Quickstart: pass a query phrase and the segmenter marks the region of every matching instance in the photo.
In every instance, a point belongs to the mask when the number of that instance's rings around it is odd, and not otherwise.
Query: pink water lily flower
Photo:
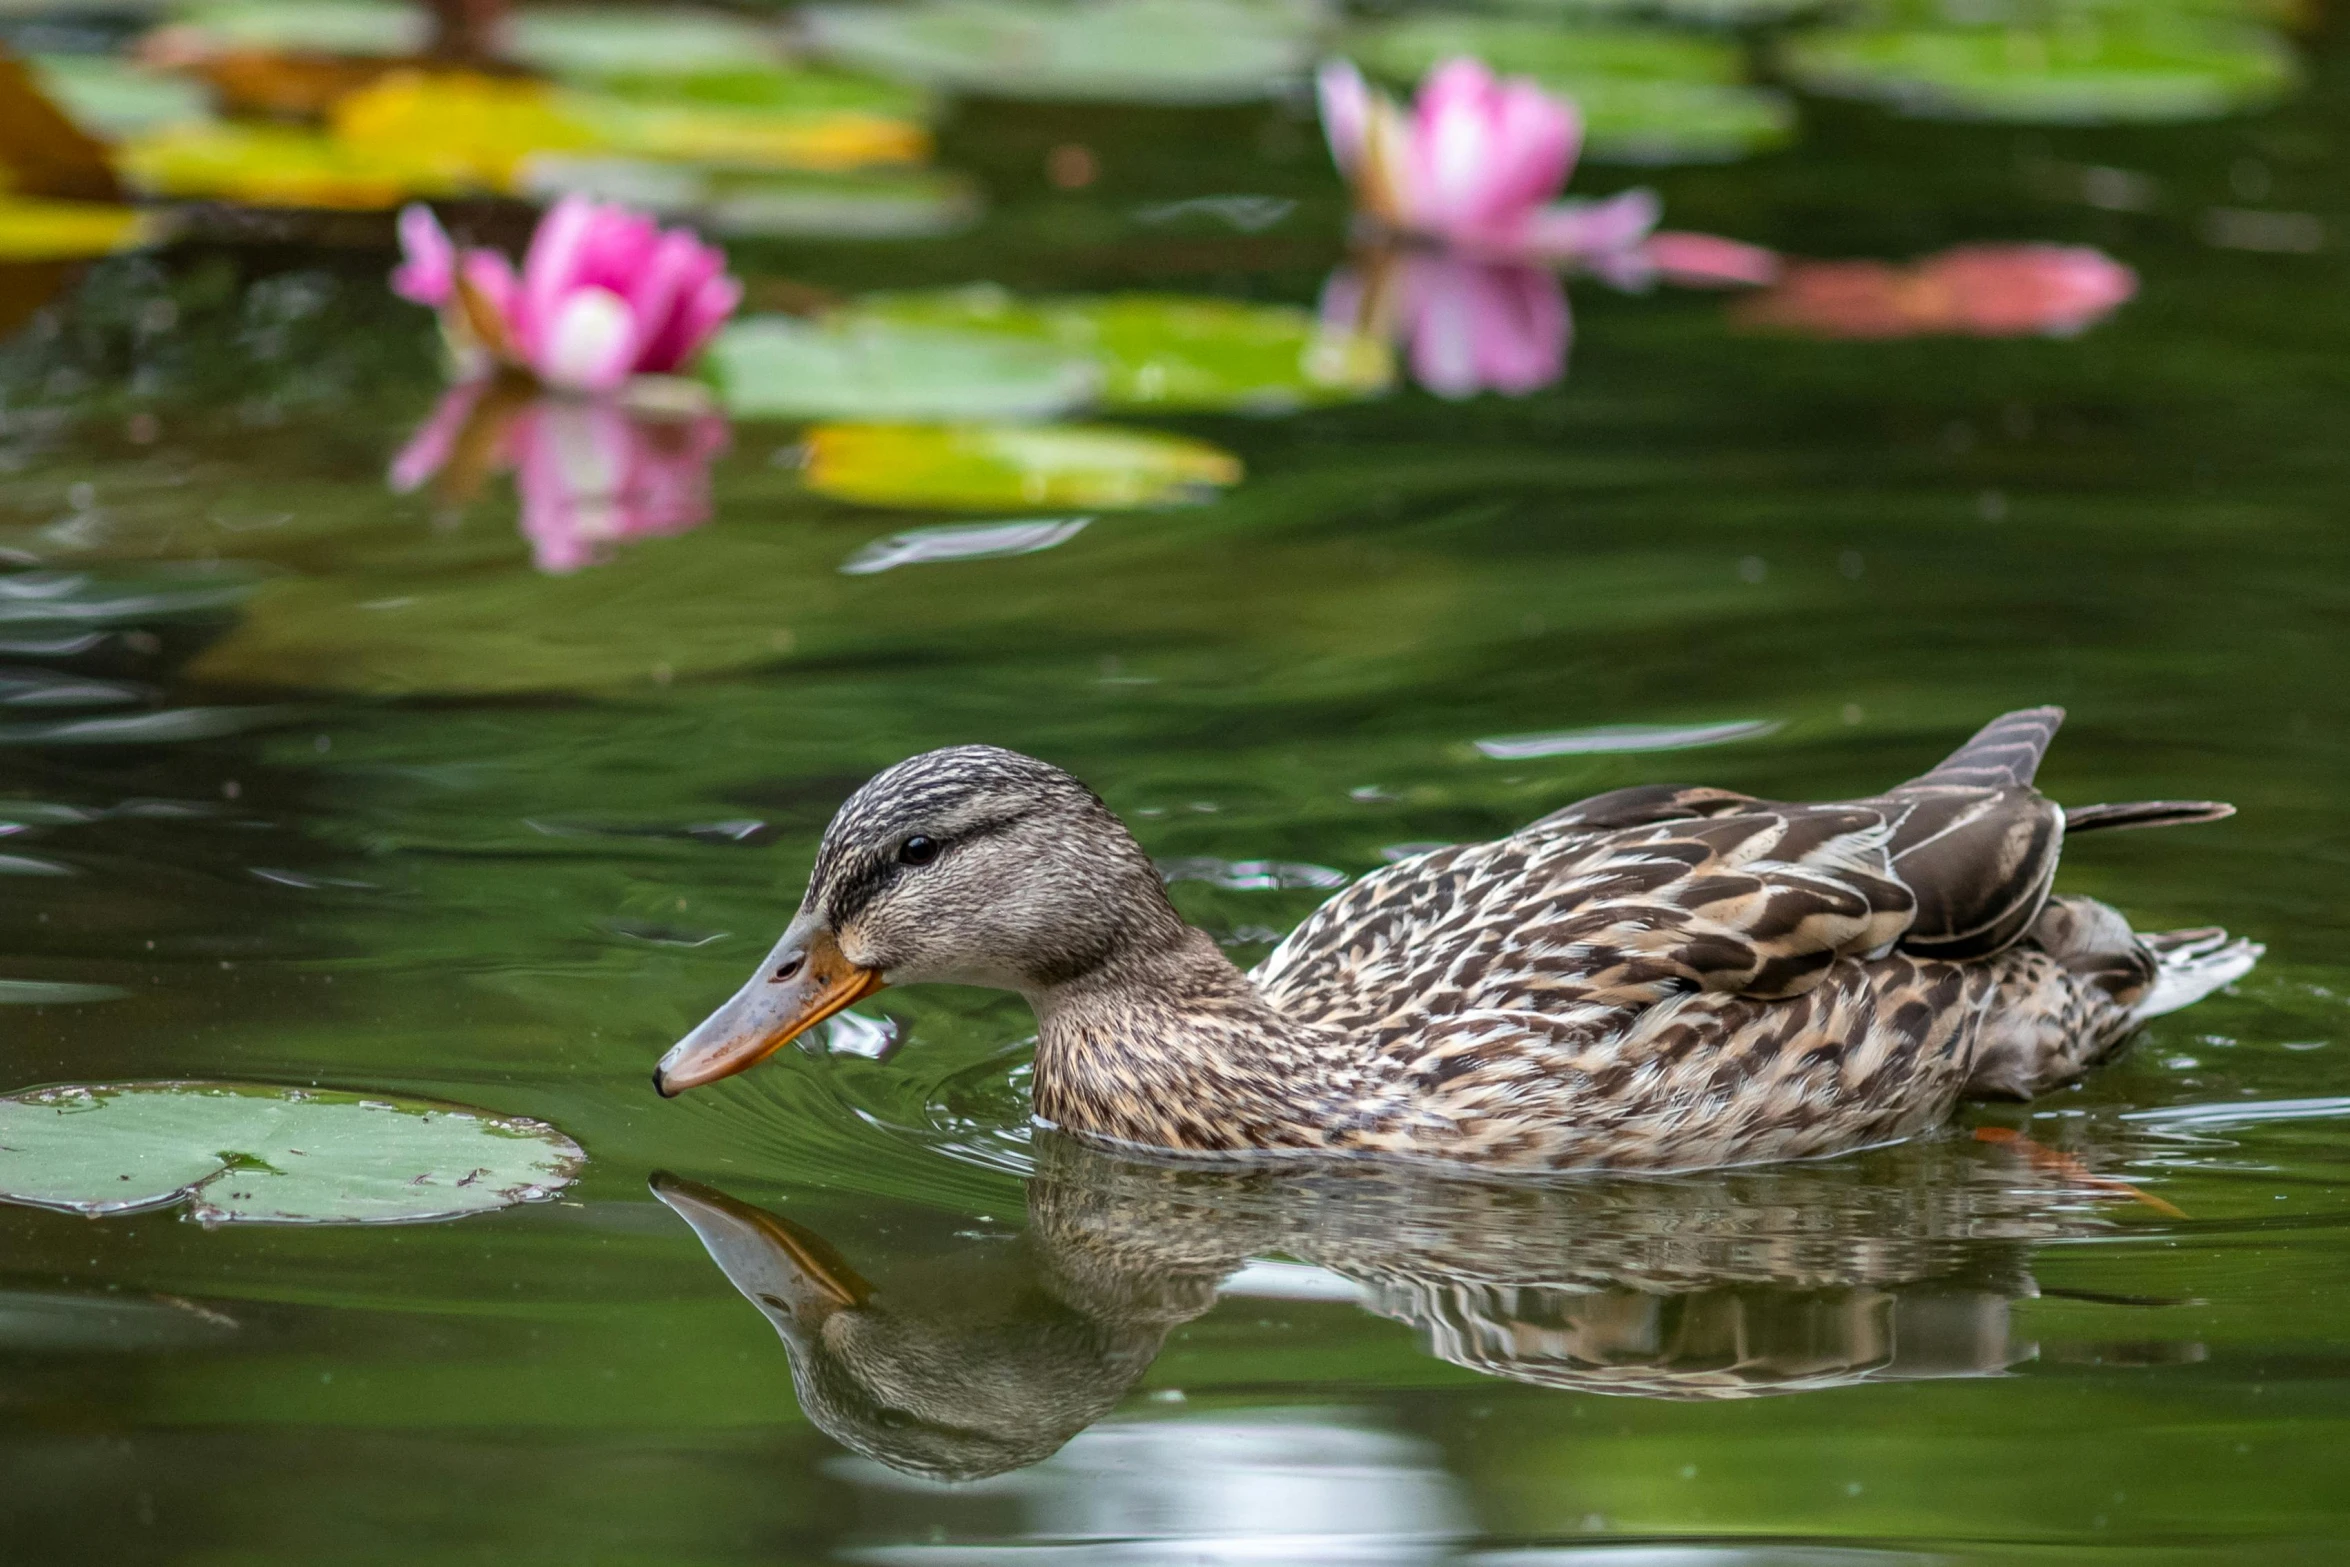
[[[1465,57],[1446,61],[1425,76],[1410,112],[1367,84],[1353,64],[1336,60],[1322,67],[1317,83],[1325,133],[1338,167],[1353,188],[1359,208],[1381,227],[1496,256],[1571,262],[1599,260],[1633,250],[1649,237],[1662,211],[1654,192],[1638,188],[1601,201],[1556,201],[1581,151],[1582,123],[1577,108],[1524,78],[1497,79],[1481,62]]]
[[[403,262],[391,275],[391,287],[402,297],[438,310],[466,377],[503,367],[529,375],[545,386],[569,392],[607,393],[634,375],[674,373],[686,365],[741,302],[741,284],[725,272],[725,255],[684,228],[664,230],[643,213],[574,196],[564,198],[543,217],[518,272],[502,253],[486,248],[457,248],[428,207],[412,204],[399,215]]]
[[[661,413],[625,406],[612,400],[534,395],[514,380],[484,378],[453,386],[390,467],[390,485],[401,494],[432,484],[442,504],[460,507],[476,497],[492,473],[512,470],[519,502],[519,525],[540,571],[562,575],[599,562],[621,541],[689,532],[712,514],[711,465],[729,444],[727,422],[713,411]]]
[[[1788,266],[1778,286],[1745,302],[1740,318],[1750,324],[1828,337],[1878,339],[1933,335],[2073,337],[2086,330],[2135,295],[2138,277],[2130,268],[2092,247],[2024,244],[1962,246],[1904,265],[1875,261],[1797,262]]]

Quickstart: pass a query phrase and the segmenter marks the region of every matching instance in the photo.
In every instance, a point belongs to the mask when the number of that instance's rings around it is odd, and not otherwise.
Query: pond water
[[[587,1161],[555,1200],[404,1227],[219,1225],[0,1206],[0,1528],[24,1562],[1399,1562],[1664,1564],[2333,1561],[2350,1526],[2350,988],[2340,787],[2350,772],[2350,376],[2350,37],[2323,25],[2298,38],[2307,83],[2269,113],[2142,128],[1938,123],[1806,96],[1791,145],[1735,164],[1579,171],[1581,192],[1652,184],[1674,223],[1810,256],[1906,258],[1985,240],[2095,244],[2137,270],[2137,297],[2077,337],[1826,340],[1757,329],[1718,294],[1573,286],[1570,368],[1524,396],[1391,394],[1305,409],[1122,417],[1237,456],[1246,476],[1196,505],[906,507],[818,493],[798,425],[739,420],[704,449],[710,512],[608,547],[523,530],[504,478],[465,505],[384,479],[444,385],[426,318],[385,292],[389,221],[199,233],[166,250],[8,276],[18,326],[0,350],[0,753],[7,1084],[223,1078],[455,1101],[559,1126]],[[753,1073],[667,1103],[646,1082],[654,1058],[746,974],[789,916],[829,813],[862,777],[920,748],[983,739],[1050,757],[1093,783],[1165,863],[1181,908],[1247,959],[1394,846],[1492,836],[1585,793],[1659,779],[1832,799],[1913,775],[1993,713],[2046,701],[2072,711],[2041,782],[2063,802],[2207,795],[2242,807],[2226,824],[2080,844],[2062,879],[2154,928],[2216,922],[2268,944],[2261,967],[2075,1088],[1875,1155],[1721,1176],[1504,1189],[1432,1178],[1181,1175],[1039,1140],[1025,1127],[1024,1008],[988,993],[897,989]],[[1158,291],[1310,306],[1345,255],[1345,201],[1302,97],[1237,108],[963,102],[941,125],[938,161],[986,191],[985,216],[950,237],[731,245],[754,300],[988,282],[1021,292]],[[1051,523],[982,544],[914,529]]]

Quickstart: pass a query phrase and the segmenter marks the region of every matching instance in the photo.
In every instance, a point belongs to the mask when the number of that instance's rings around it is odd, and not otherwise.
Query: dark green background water
[[[2350,324],[2349,40],[2317,34],[2311,91],[2265,118],[2147,131],[1932,127],[1812,102],[1795,152],[1657,177],[1672,221],[1811,254],[1905,256],[1980,238],[2089,241],[2140,270],[2140,297],[2078,341],[1822,344],[1733,332],[1715,298],[1578,291],[1571,375],[1541,395],[1447,404],[1421,394],[1285,418],[1164,421],[1241,453],[1249,480],[1213,506],[1110,517],[1044,555],[841,575],[860,544],[928,519],[811,499],[773,458],[792,432],[738,426],[710,526],[559,580],[534,574],[502,491],[452,527],[382,485],[383,466],[439,390],[429,332],[381,290],[381,251],[204,243],[94,267],[0,350],[0,541],[28,575],[0,578],[5,660],[135,686],[115,707],[19,707],[0,722],[0,795],[58,806],[5,845],[77,873],[7,881],[5,977],[121,987],[121,1000],[8,1010],[5,1083],[223,1076],[435,1095],[556,1121],[592,1155],[568,1200],[439,1226],[205,1231],[168,1213],[101,1222],[0,1207],[0,1534],[20,1561],[993,1562],[1056,1546],[1083,1561],[2330,1561],[2350,1531],[2350,1194],[2344,931]],[[1797,797],[1864,793],[1918,770],[1995,711],[2054,700],[2074,714],[2042,781],[2062,801],[2207,794],[2243,807],[2221,827],[2081,844],[2064,877],[2152,927],[2220,921],[2270,948],[2236,990],[2155,1026],[2125,1062],[2030,1109],[1979,1113],[2176,1205],[2177,1218],[1965,1136],[1783,1176],[1621,1185],[1510,1199],[1439,1183],[1194,1191],[1065,1159],[1027,1193],[1017,1003],[973,993],[889,992],[911,1043],[889,1063],[795,1053],[720,1088],[663,1104],[645,1080],[656,1054],[746,973],[790,912],[821,825],[855,781],[915,749],[980,738],[1049,756],[1095,783],[1155,854],[1374,868],[1384,845],[1495,834],[1584,792],[1667,778]],[[1158,287],[1307,303],[1341,250],[1342,207],[1310,122],[1285,109],[1185,113],[971,106],[947,127],[941,156],[989,185],[993,215],[954,241],[737,249],[743,270],[845,288],[993,280],[1019,288]],[[852,1455],[804,1417],[778,1337],[646,1186],[655,1169],[707,1183],[822,1234],[866,1277],[908,1363],[988,1369],[969,1426],[1095,1400],[1116,1409],[1042,1465],[949,1491]],[[1490,761],[1473,739],[1587,725],[1774,720],[1770,736],[1689,754]],[[1613,1396],[1490,1373],[1554,1361],[1574,1331],[1649,1392],[1806,1382],[1769,1398]],[[1178,884],[1185,910],[1251,955],[1319,895]],[[2318,213],[2329,248],[2284,256],[2210,247],[2209,208]],[[1138,206],[1236,191],[1298,200],[1266,233],[1138,223]],[[1076,1304],[1055,1247],[1090,1224],[1129,1242],[1122,1305]],[[1365,1311],[1331,1272],[1257,1271],[1208,1310],[1219,1247],[1334,1267],[1377,1297]],[[2092,164],[2157,181],[2153,211],[2107,212],[2066,194]],[[1092,145],[1103,177],[1078,195],[1045,184],[1046,148]],[[1120,1313],[1160,1286],[1185,1300],[1119,1362]],[[2312,1100],[2272,1119],[2146,1111]],[[762,821],[743,841],[685,827]]]

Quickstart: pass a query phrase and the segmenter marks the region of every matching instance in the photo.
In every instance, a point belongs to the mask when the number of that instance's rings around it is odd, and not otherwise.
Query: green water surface
[[[589,1153],[561,1200],[410,1228],[203,1228],[165,1212],[100,1221],[0,1206],[0,1536],[23,1563],[1422,1562],[1521,1563],[2328,1562],[2350,1548],[2350,962],[2344,962],[2350,628],[2350,37],[2317,31],[2306,92],[2265,116],[2134,130],[1937,125],[1810,99],[1793,149],[1729,166],[1647,171],[1673,222],[1809,255],[1907,257],[1981,239],[2095,243],[2139,271],[2139,296],[2080,338],[1831,343],[1739,331],[1718,296],[1575,288],[1572,368],[1545,392],[1143,421],[1237,453],[1248,477],[1213,504],[1106,515],[1041,553],[842,573],[864,545],[948,517],[819,499],[799,484],[790,426],[738,425],[714,471],[715,519],[566,576],[535,572],[503,480],[462,513],[385,487],[384,467],[441,390],[429,325],[383,291],[380,245],[215,238],[8,286],[27,301],[0,365],[0,821],[10,822],[0,978],[120,991],[67,1005],[4,994],[6,1088],[136,1078],[230,1078],[426,1096],[554,1122]],[[1157,857],[1372,870],[1392,846],[1494,835],[1587,792],[1666,779],[1800,798],[1863,794],[1920,770],[1991,714],[2046,701],[2073,713],[2041,781],[2062,802],[2207,795],[2242,807],[2225,825],[2081,843],[2062,878],[2153,928],[2218,922],[2269,947],[2251,978],[2148,1031],[2124,1061],[2032,1106],[1978,1110],[1929,1143],[1794,1171],[1505,1191],[1434,1180],[1179,1176],[1038,1143],[1025,1128],[1022,1006],[982,992],[892,990],[864,1006],[907,1036],[887,1061],[806,1050],[672,1103],[650,1090],[653,1059],[750,971],[789,914],[831,809],[870,772],[924,747],[980,739],[1039,753],[1091,781]],[[1303,106],[1169,110],[967,104],[944,127],[941,158],[988,188],[989,217],[959,238],[734,248],[739,271],[828,288],[1159,289],[1308,305],[1343,252],[1343,202]],[[1619,725],[1775,725],[1708,749],[1492,759],[1477,740]],[[1325,894],[1182,880],[1178,903],[1249,961]],[[864,1283],[849,1326],[786,1353],[791,1246],[827,1246]],[[2315,214],[2317,251],[2231,249],[2213,209]],[[649,1182],[741,1225],[733,1280]],[[1254,230],[1165,204],[1238,193],[1294,204]],[[1056,190],[1048,151],[1090,147],[1097,181]],[[1974,1126],[2022,1129],[2053,1155],[1970,1138]]]

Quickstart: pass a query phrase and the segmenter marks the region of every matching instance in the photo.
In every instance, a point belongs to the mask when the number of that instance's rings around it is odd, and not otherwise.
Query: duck
[[[2064,1294],[2111,1308],[2176,1302],[2070,1292],[2034,1278],[2036,1244],[2142,1230],[2137,1206],[2082,1199],[2114,1195],[2071,1156],[2020,1158],[2015,1146],[1945,1138],[1860,1160],[1693,1174],[1505,1184],[1428,1166],[1366,1160],[1312,1171],[1168,1164],[1049,1135],[1038,1140],[1025,1189],[1026,1224],[1014,1234],[922,1242],[883,1214],[846,1208],[816,1226],[666,1170],[650,1177],[652,1194],[688,1226],[726,1280],[780,1335],[801,1412],[838,1443],[901,1472],[960,1483],[1035,1464],[1126,1403],[1175,1331],[1233,1298],[1341,1301],[1409,1328],[1430,1357],[1517,1385],[1652,1400],[1715,1403],[1909,1379],[1999,1375],[2038,1351],[2014,1320],[2012,1302]],[[852,1257],[885,1250],[877,1275]],[[2113,1336],[2147,1340],[2137,1323]]]
[[[824,1019],[892,984],[945,983],[1009,989],[1028,1000],[1037,1021],[1031,1086],[1035,1124],[1102,1146],[1198,1160],[1419,1160],[1517,1178],[1595,1170],[1682,1171],[1831,1156],[1928,1132],[1968,1098],[2027,1099],[2082,1077],[2152,1018],[2188,1005],[2249,972],[2263,949],[2214,927],[2141,934],[2107,904],[2052,892],[2063,842],[2083,832],[2215,822],[2234,810],[2214,800],[2058,806],[2032,780],[2065,714],[2044,706],[1997,717],[1932,770],[1873,797],[1787,804],[1710,786],[1633,785],[1567,805],[1495,841],[1429,849],[1339,890],[1247,973],[1174,909],[1155,863],[1097,794],[1062,768],[1002,747],[969,744],[924,752],[884,770],[850,795],[821,837],[802,904],[756,974],[659,1060],[654,1087],[669,1097],[745,1070]]]

